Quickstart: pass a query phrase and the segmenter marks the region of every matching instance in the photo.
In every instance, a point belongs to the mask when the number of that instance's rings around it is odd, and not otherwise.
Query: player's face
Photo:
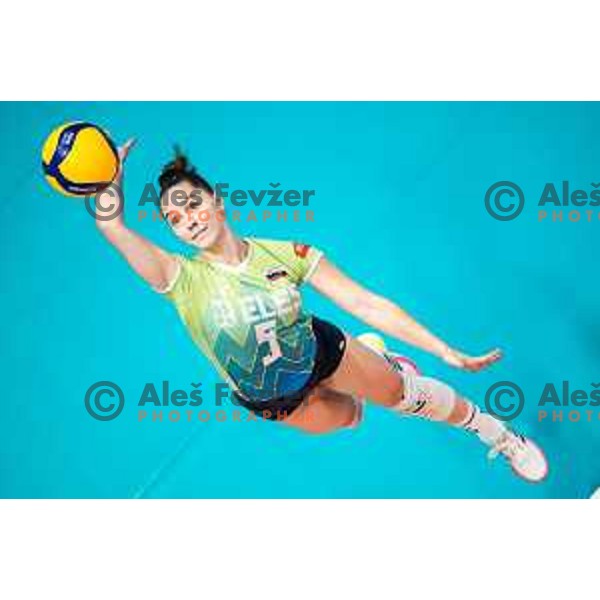
[[[161,201],[161,209],[164,217],[177,237],[187,243],[202,249],[210,247],[215,241],[223,229],[225,214],[223,208],[217,204],[216,199],[213,195],[196,187],[190,182],[184,181],[166,190]]]

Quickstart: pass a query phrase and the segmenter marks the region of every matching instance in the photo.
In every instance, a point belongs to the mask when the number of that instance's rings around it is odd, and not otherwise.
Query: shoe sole
[[[527,444],[531,445],[534,448],[540,453],[544,460],[545,468],[543,475],[539,478],[535,479],[530,478],[526,476],[516,469],[512,463],[510,463],[511,468],[516,475],[525,481],[529,483],[540,483],[546,479],[549,473],[549,464],[546,455],[542,449],[534,442],[527,437]]]

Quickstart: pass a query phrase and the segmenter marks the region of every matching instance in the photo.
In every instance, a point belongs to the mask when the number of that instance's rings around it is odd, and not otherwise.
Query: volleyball
[[[105,131],[92,123],[84,122],[73,122],[58,127],[47,137],[42,150],[42,165],[46,179],[53,188],[68,196],[83,196],[97,192],[108,186],[117,174],[119,163],[118,153],[115,145]]]
[[[357,340],[363,344],[367,346],[379,354],[383,354],[386,350],[386,345],[383,339],[380,335],[371,332],[367,332],[357,336]]]

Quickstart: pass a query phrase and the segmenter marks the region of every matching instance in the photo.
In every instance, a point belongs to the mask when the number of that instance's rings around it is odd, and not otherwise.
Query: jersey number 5
[[[274,362],[282,356],[281,348],[276,337],[276,320],[269,320],[255,325],[255,331],[257,344],[268,343],[270,353],[263,357],[263,365],[266,367]]]

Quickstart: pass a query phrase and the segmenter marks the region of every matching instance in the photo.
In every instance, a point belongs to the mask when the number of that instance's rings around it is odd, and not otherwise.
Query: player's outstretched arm
[[[163,291],[168,287],[176,275],[178,267],[175,257],[127,227],[125,223],[122,210],[124,201],[123,184],[123,168],[128,155],[136,140],[131,139],[119,148],[120,167],[114,182],[114,187],[117,205],[115,212],[117,216],[109,220],[96,219],[96,226],[106,238],[122,255],[137,274],[156,290]]]
[[[484,355],[474,357],[466,355],[450,347],[393,302],[365,288],[349,277],[324,258],[322,257],[309,282],[320,292],[352,315],[374,328],[440,357],[449,364],[458,368],[474,371],[480,370],[495,362],[501,358],[501,352],[496,349]]]

